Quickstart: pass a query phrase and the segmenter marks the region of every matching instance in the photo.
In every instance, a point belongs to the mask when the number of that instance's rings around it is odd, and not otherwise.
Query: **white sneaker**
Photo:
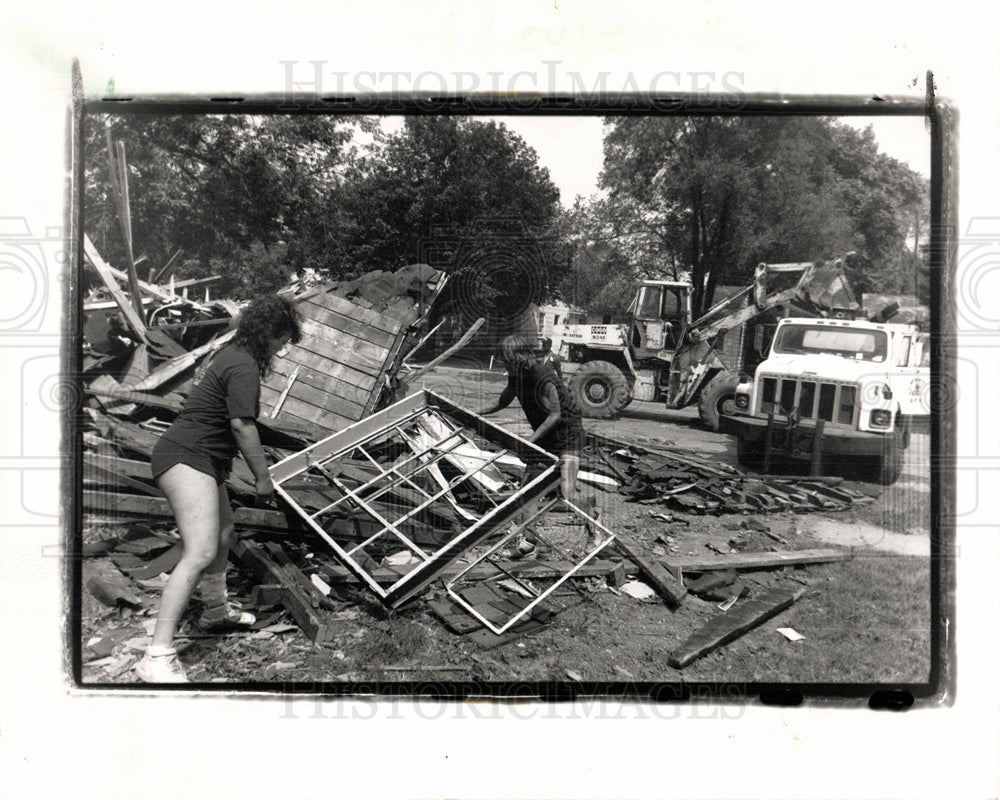
[[[141,681],[148,683],[185,683],[189,682],[185,671],[177,656],[176,648],[158,648],[153,654],[149,651],[155,648],[151,646],[141,660],[136,664],[134,671]]]
[[[238,603],[228,600],[224,604],[206,607],[199,619],[198,624],[203,630],[212,631],[230,630],[249,627],[256,623],[256,618],[254,614],[242,610]]]

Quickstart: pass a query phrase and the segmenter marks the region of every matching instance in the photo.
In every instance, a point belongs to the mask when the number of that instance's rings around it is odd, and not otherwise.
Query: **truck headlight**
[[[870,417],[870,423],[872,428],[889,428],[891,421],[891,411],[882,409],[880,410],[872,410]]]
[[[749,395],[743,394],[736,394],[734,398],[734,403],[735,407],[741,410],[747,410],[749,407]]]

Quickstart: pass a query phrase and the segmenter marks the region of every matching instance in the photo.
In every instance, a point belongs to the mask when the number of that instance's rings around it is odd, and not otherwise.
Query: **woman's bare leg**
[[[220,495],[215,479],[184,464],[177,464],[161,475],[157,482],[169,502],[174,514],[183,545],[181,559],[170,575],[163,591],[151,645],[171,646],[178,623],[203,572],[216,561],[220,549]]]

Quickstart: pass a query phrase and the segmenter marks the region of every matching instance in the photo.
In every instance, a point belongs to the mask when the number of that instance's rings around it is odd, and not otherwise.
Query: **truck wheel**
[[[747,470],[756,471],[761,471],[763,466],[763,447],[757,442],[740,436],[737,440],[737,460],[740,466]]]
[[[738,376],[727,372],[719,372],[701,389],[699,404],[699,414],[704,424],[709,430],[718,431],[721,424],[721,417],[735,413],[734,397],[736,387],[739,381]]]
[[[574,374],[570,380],[568,388],[580,407],[583,416],[590,418],[616,418],[631,400],[631,392],[624,374],[614,365],[605,361],[598,360],[584,363]]]
[[[900,430],[887,437],[883,445],[883,453],[878,459],[874,477],[878,483],[886,486],[894,484],[902,473],[905,434]]]

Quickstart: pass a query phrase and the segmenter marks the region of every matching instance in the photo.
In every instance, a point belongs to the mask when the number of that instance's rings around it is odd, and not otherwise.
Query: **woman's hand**
[[[256,497],[258,501],[268,501],[274,498],[275,491],[275,487],[269,475],[256,480],[255,491]]]

